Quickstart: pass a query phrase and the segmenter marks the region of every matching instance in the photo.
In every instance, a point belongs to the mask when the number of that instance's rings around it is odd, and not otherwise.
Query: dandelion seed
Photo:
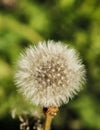
[[[82,86],[85,82],[85,69],[83,64],[77,53],[74,49],[68,47],[68,45],[64,45],[62,42],[47,41],[47,43],[45,42],[39,42],[37,46],[36,47],[32,46],[26,49],[25,53],[21,54],[21,56],[18,63],[18,67],[15,76],[15,80],[19,91],[26,97],[34,104],[44,106],[42,107],[55,106],[59,106],[63,104],[64,103],[68,103],[69,100],[81,90]]]

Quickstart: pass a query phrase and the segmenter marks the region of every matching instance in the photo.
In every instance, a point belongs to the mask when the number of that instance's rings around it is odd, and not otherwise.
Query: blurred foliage
[[[86,66],[87,72],[87,84],[83,91],[71,101],[68,104],[61,107],[57,117],[54,120],[52,127],[52,129],[63,130],[69,129],[70,130],[84,130],[82,129],[89,130],[93,129],[97,130],[100,129],[100,105],[99,101],[100,95],[100,0],[81,0],[83,1],[78,0],[0,0],[0,124],[1,122],[0,128],[2,128],[6,123],[5,130],[7,126],[6,120],[8,120],[8,124],[14,122],[10,118],[10,114],[12,110],[16,108],[20,113],[24,111],[35,111],[36,108],[23,99],[23,97],[17,93],[13,78],[15,68],[15,64],[18,58],[20,52],[26,47],[31,44],[34,44],[41,40],[52,39],[56,41],[60,40],[64,42],[69,44],[77,49],[80,53]],[[12,129],[17,129],[17,126],[9,128]]]

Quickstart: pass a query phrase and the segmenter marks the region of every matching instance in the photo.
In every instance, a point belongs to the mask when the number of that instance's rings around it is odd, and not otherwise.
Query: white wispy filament
[[[75,49],[70,48],[62,43],[60,42],[49,41],[45,42],[39,42],[37,46],[31,46],[28,48],[26,50],[21,56],[18,62],[18,67],[15,76],[15,80],[19,91],[28,99],[34,104],[39,105],[46,107],[51,106],[59,106],[63,104],[68,102],[70,98],[71,98],[78,93],[82,87],[85,81],[85,71],[84,66],[81,61]]]

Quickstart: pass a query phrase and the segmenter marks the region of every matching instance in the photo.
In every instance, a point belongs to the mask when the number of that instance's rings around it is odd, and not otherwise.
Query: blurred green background
[[[87,70],[87,83],[83,90],[72,100],[68,104],[61,107],[59,113],[55,118],[52,125],[52,130],[67,130],[65,129],[72,130],[90,130],[94,129],[96,130],[100,130],[100,0],[0,0],[0,130],[18,130],[19,125],[19,121],[16,119],[12,119],[11,114],[14,109],[15,109],[20,113],[24,111],[28,111],[36,109],[26,101],[21,96],[17,91],[16,87],[14,83],[13,77],[17,60],[20,52],[25,49],[28,45],[37,43],[38,41],[52,39],[56,41],[60,40],[71,45],[79,51]]]

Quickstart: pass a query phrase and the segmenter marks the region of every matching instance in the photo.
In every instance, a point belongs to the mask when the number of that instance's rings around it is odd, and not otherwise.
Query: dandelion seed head
[[[19,91],[34,104],[39,105],[46,107],[51,106],[59,106],[63,104],[64,103],[68,103],[69,99],[76,95],[78,91],[80,91],[85,81],[85,69],[79,56],[75,50],[75,49],[70,48],[62,43],[61,42],[47,41],[47,43],[45,42],[39,42],[37,46],[36,47],[30,46],[21,56],[18,63],[18,67],[15,76],[15,80]]]

